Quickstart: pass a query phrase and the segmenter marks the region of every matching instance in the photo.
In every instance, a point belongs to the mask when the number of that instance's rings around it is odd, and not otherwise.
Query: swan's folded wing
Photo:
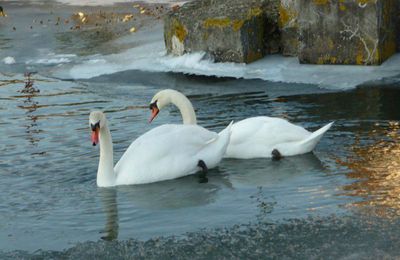
[[[272,144],[275,143],[281,143],[297,141],[301,140],[305,138],[311,134],[303,128],[290,123],[284,119],[271,117],[266,117],[254,117],[242,120],[234,124],[233,127],[230,145],[238,145],[250,141],[256,143],[263,143],[267,142]]]
[[[191,145],[195,147],[201,147],[214,141],[218,139],[218,134],[214,132],[208,130],[200,126],[196,125],[184,125],[166,124],[168,125],[163,125],[151,130],[140,137],[140,138],[148,140],[150,137],[158,142],[162,142],[160,140],[172,142],[172,141],[177,142],[182,144]]]
[[[142,165],[151,164],[160,160],[168,159],[171,160],[179,160],[185,157],[189,158],[201,152],[204,147],[211,142],[218,139],[218,134],[207,130],[205,128],[195,125],[162,125],[151,130],[139,137],[133,142],[131,144],[118,162],[115,168],[117,172],[122,168],[129,164],[129,167],[134,167],[134,165]]]

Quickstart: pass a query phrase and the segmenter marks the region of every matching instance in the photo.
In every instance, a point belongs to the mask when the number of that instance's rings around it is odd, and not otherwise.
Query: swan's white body
[[[283,119],[279,118],[261,116],[259,117],[254,117],[242,120],[234,124],[232,128],[232,132],[230,141],[224,157],[231,158],[238,158],[245,159],[262,157],[267,158],[272,157],[272,151],[276,149],[284,156],[292,156],[311,152],[315,147],[325,132],[330,128],[333,123],[327,125],[313,133],[299,126],[294,125]]]
[[[177,178],[195,173],[201,169],[198,165],[199,160],[203,160],[208,168],[213,168],[220,162],[226,150],[230,137],[232,124],[218,134],[207,130],[196,125],[163,125],[155,128],[147,132],[133,141],[116,165],[113,170],[113,152],[111,136],[105,118],[100,117],[98,121],[95,116],[91,123],[104,122],[99,131],[100,149],[100,158],[97,176],[97,185],[101,187],[106,187],[119,185],[142,184],[172,179]],[[91,112],[94,113],[103,113],[99,112]]]
[[[312,133],[301,127],[293,124],[283,119],[263,116],[244,119],[232,125],[232,132],[229,144],[224,157],[229,158],[238,158],[242,159],[259,158],[268,158],[272,157],[272,151],[276,149],[284,156],[290,156],[304,154],[312,151],[320,140],[324,133],[332,126],[333,122]],[[168,89],[159,92],[152,98],[152,103],[156,102],[159,109],[170,103],[172,103],[180,109],[184,124],[195,124],[196,120],[194,111],[192,105],[186,105],[191,102],[180,92]]]
[[[116,181],[116,185],[129,184],[140,184],[172,179],[195,173],[200,169],[197,165],[199,160],[203,160],[209,169],[216,167],[223,157],[229,141],[229,131],[221,132],[221,136],[204,128],[192,125],[182,128],[182,125],[163,125],[153,129],[136,139],[129,147],[116,165],[114,169],[117,175]]]

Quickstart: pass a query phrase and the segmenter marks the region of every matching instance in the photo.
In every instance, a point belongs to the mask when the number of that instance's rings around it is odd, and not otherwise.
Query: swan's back
[[[279,118],[261,116],[259,117],[254,117],[242,120],[233,125],[232,130],[231,140],[227,150],[226,157],[241,158],[271,157],[271,151],[281,144],[291,144],[305,139],[310,136],[310,132],[303,128],[290,123],[286,120]]]
[[[232,132],[231,139],[230,143],[234,145],[250,141],[255,142],[259,141],[263,142],[268,141],[272,145],[277,143],[298,141],[308,137],[311,133],[303,128],[290,123],[286,120],[279,118],[261,116],[259,117],[254,117],[242,120],[234,124],[232,128]],[[268,136],[268,140],[264,139]]]
[[[177,178],[183,176],[196,172],[198,169],[197,164],[199,160],[203,160],[211,169],[216,160],[219,162],[225,152],[226,148],[220,146],[220,136],[216,133],[209,131],[202,127],[195,125],[177,125],[169,124],[156,127],[134,140],[116,165],[114,170],[117,175],[117,185],[126,184],[137,184],[146,183]]]

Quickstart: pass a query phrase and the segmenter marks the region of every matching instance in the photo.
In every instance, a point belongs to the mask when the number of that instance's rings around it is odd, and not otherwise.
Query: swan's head
[[[173,96],[176,91],[171,89],[168,89],[160,91],[159,92],[155,94],[150,103],[149,107],[151,111],[151,116],[149,120],[149,122],[150,124],[153,120],[158,114],[161,109],[170,103],[171,103],[171,96]]]
[[[91,137],[92,143],[94,147],[99,141],[99,133],[100,129],[104,127],[106,123],[106,119],[104,113],[100,111],[94,111],[90,113],[89,120],[89,124],[92,132]]]

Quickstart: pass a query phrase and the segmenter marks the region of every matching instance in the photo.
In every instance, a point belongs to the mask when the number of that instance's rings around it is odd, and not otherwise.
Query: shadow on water
[[[400,87],[399,82],[391,85],[376,87],[358,87],[357,89],[343,92],[333,93],[302,95],[298,95],[283,97],[286,102],[296,102],[302,104],[314,104],[311,106],[304,106],[304,111],[301,112],[321,118],[330,118],[333,120],[351,120],[355,119],[360,120],[400,120],[400,106],[398,106],[398,100],[400,100]]]

